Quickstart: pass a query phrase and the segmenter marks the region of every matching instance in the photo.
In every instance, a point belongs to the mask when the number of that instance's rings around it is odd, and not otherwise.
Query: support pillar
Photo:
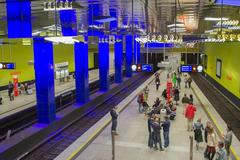
[[[114,61],[115,59],[115,83],[121,83],[122,81],[122,75],[123,75],[122,71],[122,67],[123,51],[123,47],[122,36],[116,36],[116,41],[114,45],[114,50],[115,56]]]
[[[85,103],[89,101],[89,86],[88,67],[88,44],[87,44],[83,42],[78,42],[74,44],[75,65],[75,75],[76,93],[76,102],[79,103]]]
[[[36,90],[37,108],[37,112],[38,122],[41,123],[50,123],[55,120],[56,115],[55,106],[55,100],[54,79],[54,65],[53,50],[53,46],[52,42],[48,42],[43,39],[45,38],[34,38],[34,62],[35,76]]]
[[[126,38],[126,77],[131,77],[132,75],[131,64],[132,66],[133,53],[132,55],[133,51],[132,53],[133,49],[133,36],[131,35],[127,35]]]
[[[100,36],[99,39],[99,44],[98,48],[99,52],[99,73],[100,87],[100,91],[108,91],[109,87],[109,45],[108,40],[109,40],[108,36]]]

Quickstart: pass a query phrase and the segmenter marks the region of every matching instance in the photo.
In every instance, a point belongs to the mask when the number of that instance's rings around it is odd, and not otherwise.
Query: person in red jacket
[[[196,107],[191,103],[193,102],[189,102],[189,103],[186,108],[185,116],[187,119],[187,131],[192,131],[193,129],[193,122],[196,110]]]

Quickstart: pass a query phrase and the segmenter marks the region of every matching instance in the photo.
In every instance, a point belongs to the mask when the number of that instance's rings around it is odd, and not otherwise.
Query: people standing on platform
[[[178,102],[180,98],[179,94],[180,95],[179,89],[177,88],[175,88],[174,91],[174,100],[176,103],[177,106],[178,104]]]
[[[156,150],[158,149],[157,144],[159,144],[160,151],[163,151],[164,150],[162,146],[161,138],[160,134],[161,135],[160,131],[161,129],[159,118],[155,117],[154,122],[152,124],[153,133],[154,145],[154,149]]]
[[[144,97],[146,101],[148,100],[149,90],[148,86],[146,86],[143,91],[144,93]]]
[[[214,130],[212,126],[211,125],[209,132],[207,136],[207,156],[208,160],[213,160],[214,156],[215,156],[217,143],[217,137],[215,133],[214,134]]]
[[[195,122],[193,127],[194,131],[194,138],[196,142],[196,148],[198,151],[199,146],[199,143],[203,142],[202,130],[204,130],[203,123],[202,125],[201,118],[199,118],[196,123]]]
[[[0,105],[2,105],[2,101],[3,99],[1,95],[1,92],[0,95]]]
[[[153,136],[152,124],[154,119],[153,118],[153,114],[149,114],[148,117],[148,122],[147,120],[148,128],[149,135],[148,140],[148,146],[151,148],[153,148],[154,141]]]
[[[223,136],[225,147],[227,154],[228,157],[230,154],[230,147],[232,143],[232,136],[233,132],[232,134],[232,128],[229,126],[227,126],[227,131],[226,135]]]
[[[165,88],[162,93],[162,97],[165,99],[167,99],[167,90]]]
[[[186,93],[185,92],[184,96],[181,101],[182,101],[183,107],[183,114],[184,114],[186,109],[186,105],[189,103],[189,99]]]
[[[227,152],[224,148],[224,143],[221,141],[219,141],[218,144],[218,148],[219,148],[216,154],[216,160],[227,160],[228,159]]]
[[[117,117],[118,119],[117,107],[115,106],[111,109],[110,114],[112,118],[112,125],[111,130],[112,134],[117,135],[119,135],[116,130],[117,130]]]
[[[155,80],[156,89],[158,92],[160,84],[160,79],[161,78],[157,77],[156,76]]]
[[[187,80],[188,86],[190,89],[191,87],[192,79],[190,75]]]
[[[192,131],[193,127],[193,121],[195,116],[196,108],[190,101],[186,108],[185,116],[187,119],[187,131]]]
[[[211,130],[212,125],[210,121],[209,120],[206,124],[206,126],[204,130],[204,138],[206,145],[207,143],[207,137],[210,132],[210,128]],[[204,157],[207,158],[207,146],[204,153]]]
[[[9,81],[8,88],[8,95],[10,99],[10,101],[13,101],[14,100],[13,89],[14,91],[14,86],[12,82],[13,81]]]
[[[178,74],[177,79],[177,88],[181,89],[181,76],[182,75]]]
[[[188,75],[186,74],[184,74],[184,78],[185,88],[187,88],[188,80]]]
[[[193,95],[191,93],[189,96],[189,103],[190,101],[193,105]]]
[[[174,71],[172,78],[172,82],[174,86],[172,87],[175,88],[177,87],[176,82],[177,84],[177,77],[175,72]]]
[[[144,100],[144,96],[143,92],[140,92],[138,95],[137,101],[138,103],[138,109],[139,113],[142,113],[142,111]]]
[[[163,130],[164,144],[164,148],[167,148],[168,147],[170,142],[169,139],[169,135],[170,127],[171,123],[168,117],[169,116],[165,116],[165,120],[162,124]]]

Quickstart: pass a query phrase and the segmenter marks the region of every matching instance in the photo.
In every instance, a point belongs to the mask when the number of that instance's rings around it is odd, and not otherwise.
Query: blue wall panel
[[[34,59],[35,79],[36,87],[37,109],[37,114],[39,123],[49,123],[55,120],[56,113],[55,112],[55,100],[54,79],[54,71],[53,50],[53,44],[50,42],[46,42],[45,43],[44,38],[34,38]]]

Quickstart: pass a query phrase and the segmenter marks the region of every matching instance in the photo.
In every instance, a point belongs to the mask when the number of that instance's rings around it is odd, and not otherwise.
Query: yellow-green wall
[[[25,46],[19,43],[18,44],[4,45],[0,46],[0,62],[15,62],[16,64],[16,69],[14,70],[0,70],[0,86],[2,86],[7,85],[9,80],[12,80],[12,76],[11,73],[16,72],[20,72],[22,73],[18,76],[20,82],[32,80],[34,79],[34,69],[33,65],[29,65],[28,62],[33,59],[33,50],[32,46]],[[54,63],[59,63],[68,61],[69,63],[69,72],[73,72],[74,70],[74,54],[73,49],[74,51],[73,45],[70,45],[61,44],[57,45],[54,45]],[[92,50],[90,51],[89,52],[89,68],[93,68],[94,67],[94,63],[93,50]]]
[[[204,45],[205,49],[205,54],[208,55],[207,70],[206,68],[205,72],[220,84],[232,93],[239,98],[240,98],[240,42],[227,42],[223,43],[207,43]],[[216,76],[216,60],[219,59],[222,61],[222,66],[221,79]]]

